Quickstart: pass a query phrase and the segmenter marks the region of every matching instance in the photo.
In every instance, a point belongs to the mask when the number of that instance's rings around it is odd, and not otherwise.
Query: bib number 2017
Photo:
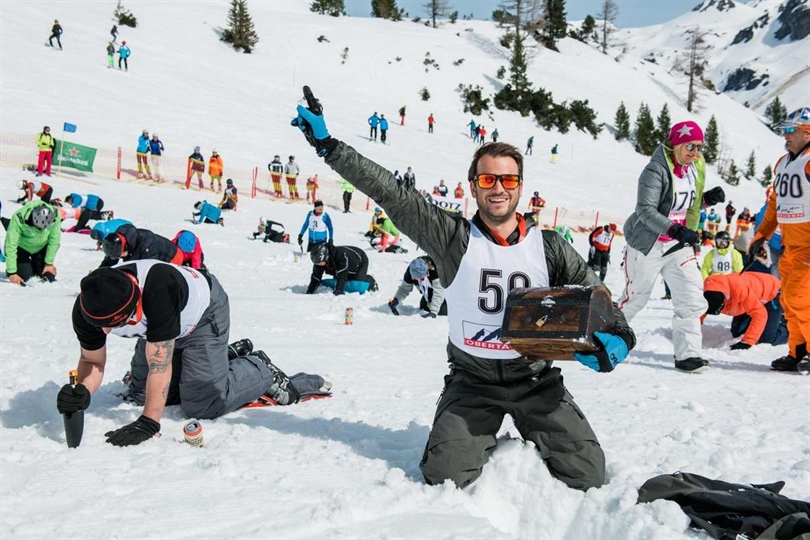
[[[512,290],[516,288],[527,287],[531,287],[531,283],[529,278],[524,272],[513,272],[504,280],[502,270],[486,269],[482,269],[479,284],[479,292],[483,294],[478,298],[478,308],[483,312],[489,314],[499,313],[503,310],[506,296]]]

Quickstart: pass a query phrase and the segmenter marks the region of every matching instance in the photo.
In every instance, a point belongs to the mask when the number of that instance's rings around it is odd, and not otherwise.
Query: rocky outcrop
[[[766,87],[769,83],[769,77],[768,73],[759,75],[754,71],[748,68],[740,67],[728,76],[722,92],[741,90],[752,90],[756,88],[761,84]]]
[[[707,0],[695,7],[692,11],[699,12],[703,12],[713,7],[718,11],[722,12],[727,11],[736,7],[735,1],[731,0]]]
[[[777,20],[781,25],[774,35],[776,39],[781,40],[788,37],[793,41],[798,41],[810,35],[810,7],[807,0],[788,0],[780,9],[780,14]]]
[[[731,45],[747,42],[753,39],[755,29],[766,27],[769,21],[769,15],[766,13],[751,25],[739,31],[732,41]]]

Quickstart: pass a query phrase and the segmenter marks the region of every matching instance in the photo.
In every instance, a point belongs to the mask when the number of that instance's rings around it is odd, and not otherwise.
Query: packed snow
[[[688,519],[674,502],[636,505],[637,487],[653,476],[682,470],[734,482],[787,481],[784,495],[810,501],[810,378],[769,371],[769,361],[788,352],[786,346],[730,351],[729,318],[713,316],[704,326],[704,351],[712,367],[702,376],[676,372],[672,364],[671,307],[659,286],[646,310],[633,321],[639,345],[612,374],[597,374],[575,362],[560,363],[567,385],[598,435],[607,457],[608,482],[601,488],[579,493],[552,478],[532,445],[521,442],[508,417],[501,430],[500,443],[479,480],[467,490],[424,484],[418,467],[446,372],[446,319],[420,319],[415,292],[395,319],[386,305],[418,248],[406,239],[407,254],[378,254],[362,238],[371,217],[362,194],[356,193],[352,214],[343,214],[335,177],[289,123],[305,83],[321,98],[331,133],[392,170],[413,166],[419,188],[429,189],[443,177],[451,187],[464,178],[474,148],[456,89],[459,83],[482,85],[491,94],[502,84],[493,75],[508,53],[498,45],[499,30],[490,23],[466,21],[435,30],[408,22],[324,17],[309,13],[306,0],[249,4],[261,40],[252,55],[236,54],[218,41],[216,29],[225,25],[228,1],[200,3],[125,2],[138,18],[138,29],[118,28],[133,50],[129,72],[106,69],[105,50],[114,2],[1,2],[0,11],[1,198],[5,218],[15,210],[20,178],[33,178],[9,157],[13,135],[24,135],[30,143],[46,123],[57,133],[65,120],[79,126],[71,141],[103,149],[124,148],[124,169],[132,169],[136,138],[144,128],[159,132],[169,156],[183,162],[197,144],[206,158],[216,146],[228,170],[259,168],[259,187],[267,186],[266,164],[274,154],[297,156],[304,177],[318,172],[338,243],[366,247],[380,292],[363,295],[304,294],[311,268],[306,257],[295,262],[295,246],[251,241],[260,216],[282,222],[294,239],[310,206],[250,196],[250,177],[234,177],[241,193],[238,211],[225,214],[225,227],[189,223],[193,202],[220,196],[178,189],[184,170],[170,168],[162,186],[133,181],[131,176],[56,174],[52,180],[57,197],[73,192],[98,194],[116,215],[168,237],[186,227],[201,237],[207,264],[230,296],[232,341],[248,336],[285,371],[319,373],[334,383],[334,397],[285,407],[243,410],[203,424],[204,448],[183,443],[185,418],[178,407],[169,407],[161,422],[162,437],[134,447],[118,448],[105,443],[103,433],[134,421],[142,411],[119,398],[134,342],[110,337],[105,380],[87,412],[82,446],[68,450],[54,397],[78,359],[79,348],[69,320],[81,279],[103,258],[87,235],[65,233],[56,261],[59,281],[18,287],[0,279],[0,493],[0,538],[694,538]],[[581,43],[564,39],[560,53],[537,51],[529,73],[536,85],[552,90],[557,100],[588,98],[608,125],[622,99],[633,115],[640,100],[657,109],[667,101],[674,121],[693,117],[704,126],[714,113],[739,164],[755,147],[762,165],[779,157],[783,145],[749,110],[725,96],[707,96],[698,115],[687,115],[673,78],[616,63]],[[546,132],[516,114],[494,110],[480,121],[520,148],[534,134],[536,155],[527,157],[522,210],[535,189],[554,207],[600,212],[620,225],[633,209],[637,176],[648,160],[604,131],[597,141],[587,134]],[[723,185],[736,207],[760,208],[764,191],[755,181],[727,187],[711,170],[708,186]],[[389,145],[368,142],[366,119],[375,109],[390,118]],[[623,285],[619,264],[623,242],[616,240],[606,284],[617,297]],[[64,27],[63,52],[43,46],[55,17]],[[558,142],[562,153],[555,164],[549,163],[548,149]],[[585,256],[588,238],[577,234],[574,246]],[[436,133],[427,134],[426,116],[437,116]],[[427,51],[442,68],[424,70]],[[406,126],[399,126],[397,110],[407,104]],[[354,325],[343,324],[347,307],[354,308]],[[428,86],[432,99],[422,103],[417,91]]]

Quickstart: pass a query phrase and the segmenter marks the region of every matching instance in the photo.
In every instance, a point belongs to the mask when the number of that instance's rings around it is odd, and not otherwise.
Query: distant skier
[[[154,179],[157,181],[163,181],[164,179],[161,174],[160,167],[162,158],[162,154],[165,150],[164,146],[157,133],[153,133],[149,145],[149,151],[151,155],[150,159],[152,167],[154,170]]]
[[[224,168],[222,157],[218,153],[216,149],[213,149],[208,163],[210,182],[210,188],[212,192],[222,192],[222,179]],[[215,190],[214,183],[216,179],[217,187]]]
[[[318,179],[318,175],[317,173],[308,178],[306,182],[306,191],[307,193],[306,198],[307,202],[315,202],[316,198],[317,191],[319,187]]]
[[[122,40],[121,45],[118,51],[119,54],[118,67],[120,71],[123,62],[124,70],[128,72],[128,59],[131,55],[131,50],[126,44],[126,40]]]
[[[58,20],[54,20],[54,24],[53,25],[51,34],[49,38],[49,45],[53,48],[53,44],[52,40],[55,38],[59,46],[60,50],[62,49],[61,39],[60,38],[63,32],[63,30]]]
[[[196,145],[193,152],[189,157],[189,166],[188,175],[185,185],[186,189],[190,189],[190,184],[193,177],[196,174],[200,192],[204,189],[204,184],[202,176],[205,170],[205,158],[200,152],[200,147]]]
[[[589,254],[588,265],[595,273],[598,272],[602,283],[605,280],[610,259],[610,253],[613,241],[617,228],[616,224],[612,223],[597,227],[589,234],[589,243],[591,247]]]
[[[151,170],[148,161],[147,155],[149,151],[150,136],[148,130],[144,129],[141,136],[139,136],[136,154],[138,173],[138,178],[146,178],[151,179]]]
[[[421,294],[420,302],[421,318],[433,318],[447,315],[447,306],[444,300],[444,291],[439,278],[435,263],[431,257],[426,255],[412,260],[393,299],[388,302],[388,307],[394,315],[399,316],[400,314],[397,308],[413,290],[416,286]]]
[[[497,129],[498,128],[494,129],[491,135],[492,141],[493,142],[497,142],[499,137],[499,133]]]
[[[459,199],[463,199],[465,194],[462,182],[459,182],[457,186],[454,190],[454,198]]]
[[[283,224],[268,219],[266,220],[260,217],[258,230],[252,234],[254,239],[255,239],[264,234],[263,242],[286,243],[290,242],[289,234],[285,233],[285,228]]]
[[[369,138],[370,142],[372,140],[376,142],[377,138],[377,134],[378,126],[380,122],[380,118],[378,116],[377,112],[375,111],[372,116],[369,117],[367,121],[370,127]]]
[[[380,139],[383,144],[386,144],[387,138],[388,122],[383,113],[380,116],[380,122],[379,126],[380,130]]]
[[[51,203],[51,198],[53,194],[53,188],[48,184],[35,180],[34,181],[22,180],[20,187],[23,191],[23,194],[15,201],[18,203],[28,202],[32,201],[35,195],[39,197],[43,201],[47,203]]]
[[[412,170],[412,166],[408,166],[406,172],[403,177],[403,184],[405,188],[411,189],[415,189],[415,174]]]
[[[288,162],[284,165],[284,172],[288,186],[289,196],[290,200],[299,200],[300,196],[297,189],[297,179],[300,174],[300,169],[297,163],[295,163],[295,156],[290,154]]]
[[[428,119],[428,133],[433,133],[434,129],[435,119],[432,113],[430,113]]]
[[[217,206],[207,202],[208,201],[199,201],[195,203],[194,208],[195,212],[192,213],[192,220],[195,224],[206,223],[214,223],[224,226],[224,220],[221,216],[221,211]]]
[[[736,209],[733,205],[732,201],[729,201],[725,208],[726,228],[724,229],[728,232],[730,232],[731,223],[736,213]]]
[[[114,42],[110,40],[106,48],[108,64],[108,69],[112,69],[114,66],[114,59],[115,49]]]
[[[470,138],[471,138],[475,141],[477,137],[477,125],[474,119],[473,119],[466,125],[469,127],[470,133]]]
[[[110,33],[112,37],[112,41],[113,43],[116,42],[118,34],[118,32],[117,25],[114,24],[111,29]]]
[[[352,184],[345,179],[341,178],[339,181],[339,185],[343,193],[342,197],[343,199],[344,209],[343,213],[351,213],[351,202],[352,198],[355,188]]]
[[[551,150],[551,157],[550,161],[551,163],[555,163],[558,152],[558,144],[555,143]]]
[[[228,178],[226,181],[226,187],[221,201],[218,207],[223,210],[230,210],[237,211],[238,195],[238,191],[234,184],[232,179]]]
[[[276,154],[271,162],[267,164],[267,170],[270,171],[270,178],[273,182],[273,192],[277,200],[284,198],[284,192],[281,191],[281,175],[284,174],[284,165],[281,161],[281,156]]]
[[[527,145],[526,150],[523,155],[533,155],[533,150],[534,136],[530,136],[528,140],[527,141]]]
[[[334,238],[334,232],[332,222],[330,216],[324,210],[324,203],[320,200],[316,200],[311,211],[308,212],[300,230],[297,240],[303,251],[303,236],[306,231],[308,235],[307,252],[311,252],[317,244],[328,242],[332,242]]]
[[[406,106],[404,105],[399,109],[399,113],[401,122],[400,126],[404,126],[406,113]]]
[[[49,126],[44,126],[42,132],[36,137],[36,142],[38,153],[37,177],[42,176],[43,172],[46,176],[50,177],[53,158],[53,154],[55,147],[55,141],[50,132],[51,131]]]

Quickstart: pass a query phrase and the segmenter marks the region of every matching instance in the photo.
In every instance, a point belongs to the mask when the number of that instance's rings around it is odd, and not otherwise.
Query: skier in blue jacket
[[[149,142],[149,151],[151,155],[150,161],[155,172],[154,179],[161,182],[163,179],[160,172],[160,166],[162,153],[165,149],[164,146],[157,133],[153,133],[152,138]]]
[[[194,206],[195,211],[192,215],[192,221],[197,224],[202,223],[216,223],[224,226],[224,220],[221,216],[221,211],[217,206],[207,202],[208,201],[198,201]]]
[[[308,241],[307,252],[311,252],[316,244],[333,241],[333,228],[330,216],[324,212],[324,206],[322,200],[315,200],[313,209],[307,214],[298,236],[298,244],[303,248],[303,233],[308,230]]]
[[[370,132],[369,139],[376,141],[377,139],[377,132],[378,124],[380,123],[380,119],[375,111],[372,116],[368,118],[368,123],[370,127]]]
[[[124,68],[128,72],[128,58],[131,54],[131,49],[126,45],[127,41],[123,40],[119,49],[119,57],[118,66],[120,70],[123,62]]]
[[[382,114],[380,120],[380,139],[383,144],[385,144],[387,139],[387,135],[386,134],[389,126],[388,121]]]
[[[136,152],[136,156],[138,169],[138,178],[142,178],[145,176],[151,179],[151,172],[147,157],[149,150],[150,137],[148,130],[144,129],[141,136],[138,137],[138,144]],[[146,173],[144,176],[144,168]]]
[[[76,225],[68,230],[71,232],[78,232],[88,228],[86,223],[90,220],[101,220],[111,216],[112,212],[102,212],[104,205],[104,200],[94,194],[82,195],[76,193],[72,193],[65,197],[63,205],[73,208],[82,208]]]

